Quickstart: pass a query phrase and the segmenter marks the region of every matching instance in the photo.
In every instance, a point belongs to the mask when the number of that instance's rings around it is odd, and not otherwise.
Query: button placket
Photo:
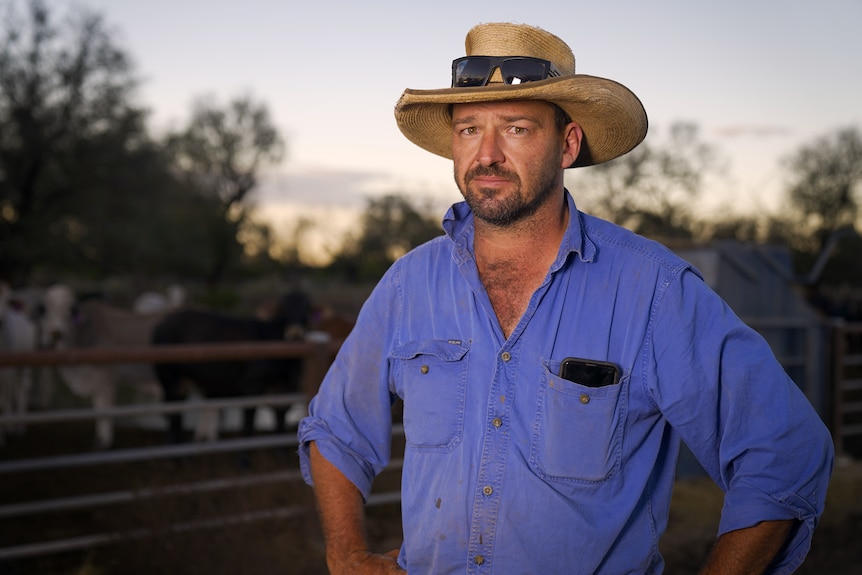
[[[514,370],[514,354],[509,351],[498,352],[494,380],[489,390],[488,414],[490,426],[487,430],[483,443],[481,467],[478,477],[480,488],[473,501],[474,510],[469,549],[472,565],[467,572],[477,574],[491,567],[490,554],[493,547],[498,525],[500,498],[497,481],[505,464],[509,434],[504,422],[511,408],[510,402],[505,399],[512,390],[516,377]]]

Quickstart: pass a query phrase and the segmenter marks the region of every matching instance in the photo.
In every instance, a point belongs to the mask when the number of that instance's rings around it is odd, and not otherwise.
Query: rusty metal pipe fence
[[[68,364],[169,363],[284,358],[304,359],[305,366],[301,393],[118,406],[101,409],[64,409],[18,414],[0,414],[0,425],[35,425],[112,418],[116,419],[173,413],[265,406],[283,406],[309,400],[314,394],[332,358],[340,346],[340,341],[298,343],[276,342],[221,344],[201,344],[130,348],[99,348],[9,353],[0,353],[0,368],[23,366],[52,366]],[[297,435],[291,434],[219,439],[213,442],[118,449],[0,461],[0,478],[16,473],[35,472],[77,467],[96,467],[114,464],[200,456],[209,454],[247,451],[257,449],[293,448],[298,446]],[[248,488],[269,484],[302,482],[300,471],[294,469],[225,478],[218,478],[144,489],[128,489],[35,501],[18,501],[0,506],[0,522],[37,514],[62,512],[143,501],[160,497],[209,493],[227,489]],[[143,527],[114,532],[90,534],[0,547],[0,561],[26,558],[79,550],[150,536],[150,530]],[[309,507],[298,504],[174,524],[168,529],[175,533],[237,525],[257,521],[298,516],[307,512]],[[370,506],[400,503],[400,492],[373,493],[366,504]],[[402,460],[394,458],[388,469],[400,470]],[[394,425],[393,435],[403,435],[403,426]]]

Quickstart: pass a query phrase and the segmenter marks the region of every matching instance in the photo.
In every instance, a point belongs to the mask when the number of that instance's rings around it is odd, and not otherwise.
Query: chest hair
[[[541,284],[547,272],[547,266],[541,265],[526,261],[521,262],[505,260],[493,262],[486,262],[479,270],[481,280],[487,292],[501,328],[507,338],[511,335],[527,307],[533,293]]]

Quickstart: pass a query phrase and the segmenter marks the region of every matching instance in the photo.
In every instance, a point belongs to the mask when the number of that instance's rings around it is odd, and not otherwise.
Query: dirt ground
[[[136,504],[125,503],[0,520],[0,547],[119,531],[135,537],[109,544],[94,544],[82,551],[48,553],[36,558],[0,561],[0,575],[133,575],[142,574],[205,575],[234,574],[251,575],[280,573],[317,575],[326,573],[319,530],[312,511],[311,491],[301,483],[287,482],[242,489],[226,489],[198,496],[164,496]],[[0,504],[99,492],[147,488],[204,478],[247,477],[252,473],[296,468],[296,455],[290,451],[255,452],[241,462],[235,454],[200,457],[178,461],[153,461],[79,469],[0,475]],[[837,466],[827,500],[827,507],[807,560],[797,573],[815,575],[862,575],[862,545],[857,541],[862,530],[862,462],[849,461]],[[706,478],[678,480],[673,499],[670,526],[660,545],[667,561],[666,575],[695,574],[715,535],[722,493]],[[90,426],[71,425],[61,428],[32,428],[25,436],[11,438],[0,454],[6,460],[42,453],[62,453],[86,448],[92,438]],[[397,503],[369,508],[368,527],[375,550],[387,551],[400,542],[400,521]],[[164,440],[161,434],[119,429],[118,447],[158,445]],[[227,527],[207,526],[208,519],[227,516],[259,516],[274,510],[291,510],[291,514],[236,523]],[[381,476],[376,490],[397,489],[398,475]],[[186,524],[184,531],[168,531],[167,524]]]

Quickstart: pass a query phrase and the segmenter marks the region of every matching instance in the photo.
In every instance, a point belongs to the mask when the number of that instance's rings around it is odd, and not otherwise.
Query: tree
[[[857,128],[849,127],[819,138],[784,159],[784,164],[790,172],[790,182],[787,192],[798,226],[796,233],[802,233],[813,240],[811,247],[813,252],[819,252],[825,245],[830,235],[840,229],[854,226],[857,221],[862,190],[862,135]]]
[[[271,118],[267,106],[248,96],[241,96],[232,100],[222,109],[210,98],[201,98],[195,103],[190,121],[184,130],[169,135],[166,141],[166,149],[171,156],[176,170],[183,180],[204,198],[218,205],[217,217],[201,222],[210,239],[211,266],[207,273],[207,281],[211,284],[218,283],[231,266],[243,256],[237,237],[249,223],[249,194],[257,184],[257,174],[264,166],[278,163],[283,157],[285,145]]]
[[[720,161],[714,148],[700,140],[697,125],[690,123],[676,123],[671,126],[667,140],[663,145],[655,144],[651,138],[629,153],[612,161],[578,171],[576,185],[583,207],[599,216],[629,228],[641,234],[665,239],[692,238],[695,234],[695,222],[690,206],[699,193],[704,180],[710,173],[720,170]]]
[[[441,234],[442,230],[438,218],[429,214],[430,208],[405,195],[392,193],[381,197],[368,199],[366,208],[360,219],[359,234],[347,234],[340,253],[336,254],[331,267],[345,273],[350,280],[378,280],[393,262],[413,248]]]
[[[54,24],[45,1],[30,0],[25,17],[10,4],[0,36],[0,263],[0,273],[15,281],[25,281],[38,263],[43,266],[75,265],[99,257],[93,245],[109,243],[94,239],[106,221],[95,208],[102,204],[92,196],[94,184],[105,188],[113,173],[128,168],[127,162],[111,162],[101,154],[109,152],[112,160],[135,150],[150,158],[144,126],[145,112],[131,103],[136,83],[127,57],[108,35],[100,15],[84,11],[73,14],[61,28]]]

